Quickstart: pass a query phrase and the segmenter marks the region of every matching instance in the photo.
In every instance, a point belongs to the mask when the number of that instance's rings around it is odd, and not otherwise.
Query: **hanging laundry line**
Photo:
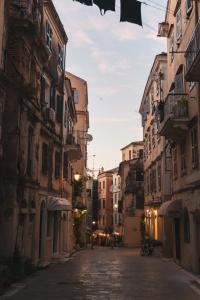
[[[120,0],[121,4],[120,11],[121,11],[120,16],[120,22],[128,22],[136,24],[142,26],[141,6],[142,2],[135,0]],[[98,6],[100,10],[100,12],[103,16],[107,11],[115,11],[115,8],[116,0],[72,0],[78,2],[82,3],[83,4],[91,6],[94,4]]]

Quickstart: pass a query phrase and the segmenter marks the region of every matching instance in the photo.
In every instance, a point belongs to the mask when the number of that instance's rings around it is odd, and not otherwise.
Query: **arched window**
[[[184,241],[187,243],[191,242],[190,241],[190,221],[188,212],[187,208],[184,208]]]

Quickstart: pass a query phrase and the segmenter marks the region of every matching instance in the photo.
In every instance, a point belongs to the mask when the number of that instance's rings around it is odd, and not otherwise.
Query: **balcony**
[[[69,134],[67,137],[65,146],[65,150],[68,154],[68,159],[71,161],[73,161],[81,159],[82,155],[80,144],[80,139],[78,133],[75,137],[73,134]]]
[[[162,109],[164,111],[160,111],[160,115],[162,115],[162,119],[160,124],[159,125],[159,132],[161,136],[165,136],[167,139],[171,139],[176,142],[180,142],[184,137],[187,130],[188,130],[188,126],[187,126],[189,121],[188,114],[188,95],[184,94],[168,94],[168,95]]]
[[[186,63],[186,73],[185,77],[187,81],[194,82],[200,82],[200,71],[199,73],[200,65],[200,19],[197,24],[189,44],[186,51],[185,55]]]

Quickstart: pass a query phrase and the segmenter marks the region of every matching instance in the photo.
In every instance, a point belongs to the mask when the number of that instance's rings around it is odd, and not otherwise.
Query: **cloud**
[[[83,45],[93,45],[94,43],[93,41],[86,32],[80,29],[80,30],[74,32],[73,35],[73,40],[76,44],[80,46]]]
[[[132,118],[128,118],[114,117],[98,117],[94,118],[90,118],[90,121],[94,123],[126,123],[133,122],[133,119]]]
[[[131,67],[127,59],[125,58],[121,58],[121,56],[117,53],[113,51],[105,51],[100,49],[100,48],[95,47],[91,49],[91,54],[93,57],[100,72],[105,73],[120,73],[131,68]]]

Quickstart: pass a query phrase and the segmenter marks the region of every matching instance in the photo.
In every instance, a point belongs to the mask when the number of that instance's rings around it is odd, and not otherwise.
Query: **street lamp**
[[[77,171],[74,175],[74,177],[75,181],[79,181],[81,178],[81,176]]]

